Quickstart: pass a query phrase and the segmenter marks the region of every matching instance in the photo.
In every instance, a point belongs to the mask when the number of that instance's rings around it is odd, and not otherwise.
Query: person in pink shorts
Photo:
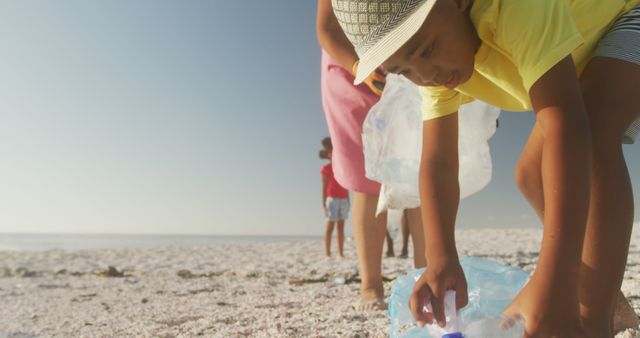
[[[359,310],[386,310],[381,272],[381,264],[387,221],[386,212],[377,217],[375,213],[381,185],[366,178],[365,172],[363,146],[361,138],[362,125],[370,108],[377,102],[384,86],[384,73],[378,68],[361,85],[353,86],[354,76],[358,66],[358,59],[355,51],[340,27],[332,9],[331,0],[318,0],[317,37],[322,48],[321,79],[322,101],[327,123],[333,144],[332,164],[336,180],[347,189],[354,192],[352,211],[353,234],[355,239],[361,279]],[[411,223],[414,248],[414,262],[417,268],[425,265],[422,225],[420,221]],[[420,220],[420,209],[412,209],[416,220]]]

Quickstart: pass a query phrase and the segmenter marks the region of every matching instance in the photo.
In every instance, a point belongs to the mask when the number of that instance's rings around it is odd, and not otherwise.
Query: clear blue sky
[[[65,0],[45,1],[1,1],[0,7],[0,232],[173,233],[307,235],[321,233],[323,228],[320,201],[319,167],[323,164],[317,157],[321,138],[327,134],[320,100],[319,81],[320,52],[315,37],[315,1],[271,0],[267,1]],[[534,119],[531,113],[508,113],[501,116],[501,127],[491,143],[494,156],[494,179],[488,188],[462,203],[458,226],[535,226],[537,221],[513,185],[513,167]],[[635,191],[640,191],[640,145],[626,148]]]

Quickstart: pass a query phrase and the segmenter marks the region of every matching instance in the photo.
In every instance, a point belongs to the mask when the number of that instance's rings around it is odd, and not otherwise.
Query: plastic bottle
[[[433,338],[455,338],[461,335],[463,324],[462,320],[458,314],[456,308],[455,301],[456,291],[448,291],[445,295],[444,301],[445,323],[445,327],[440,327],[437,323],[431,324],[425,326],[430,334]],[[432,312],[431,306],[429,304],[423,308],[423,312]]]

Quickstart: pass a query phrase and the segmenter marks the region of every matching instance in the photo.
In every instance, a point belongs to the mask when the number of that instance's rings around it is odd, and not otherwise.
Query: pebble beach
[[[0,337],[113,337],[117,336],[156,337],[185,337],[196,336],[221,337],[388,337],[390,321],[385,311],[361,313],[355,311],[354,306],[358,298],[359,279],[353,239],[348,238],[345,244],[346,259],[323,259],[321,240],[232,243],[214,245],[80,250],[0,251]],[[481,229],[457,231],[458,248],[461,255],[484,257],[531,272],[535,268],[542,232],[538,229]],[[640,315],[640,235],[636,224],[622,290],[636,311]],[[385,258],[382,264],[387,296],[394,279],[412,269],[412,259]],[[636,330],[630,329],[620,333],[616,337],[640,337]],[[400,240],[396,239],[396,253]]]

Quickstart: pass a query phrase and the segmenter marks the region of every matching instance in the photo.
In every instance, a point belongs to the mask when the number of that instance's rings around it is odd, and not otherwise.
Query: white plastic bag
[[[418,188],[418,176],[422,143],[422,125],[421,98],[417,86],[402,76],[388,74],[384,91],[378,103],[372,107],[363,125],[363,143],[364,147],[366,176],[370,179],[382,183],[382,188],[376,213],[389,209],[402,209],[419,207],[420,203]],[[475,101],[461,107],[459,114],[459,153],[460,165],[459,176],[461,199],[482,189],[491,180],[491,158],[487,141],[494,134],[500,110],[481,101]]]

